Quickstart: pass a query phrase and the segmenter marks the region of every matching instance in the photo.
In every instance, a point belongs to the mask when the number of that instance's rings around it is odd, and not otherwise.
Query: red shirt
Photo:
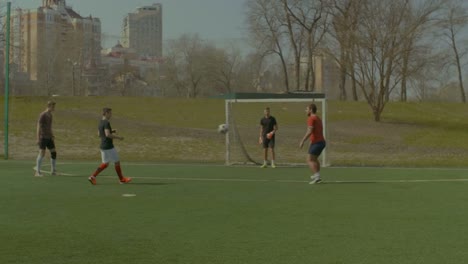
[[[313,127],[312,132],[310,136],[310,140],[312,144],[315,143],[322,141],[326,140],[325,139],[323,135],[323,127],[321,119],[318,116],[314,115],[310,115],[307,120],[307,124],[309,127]]]

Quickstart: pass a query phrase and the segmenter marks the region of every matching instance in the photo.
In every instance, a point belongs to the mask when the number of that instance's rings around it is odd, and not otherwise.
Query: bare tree
[[[180,97],[184,95],[188,89],[187,87],[188,85],[185,80],[183,71],[180,69],[179,65],[180,57],[177,51],[173,45],[170,45],[166,57],[166,61],[164,65],[164,72],[165,80],[163,84],[164,95],[174,95]],[[170,41],[171,44],[175,42],[174,41]]]
[[[294,20],[297,23],[306,31],[307,35],[306,40],[307,38],[306,44],[308,52],[307,55],[307,67],[304,88],[306,91],[311,90],[315,90],[315,73],[313,63],[313,57],[316,53],[317,49],[321,43],[324,36],[328,29],[328,11],[329,5],[327,0],[318,0],[314,1],[300,0],[288,0],[290,1],[283,0],[284,9],[287,11],[287,17],[291,16]]]
[[[169,44],[166,61],[164,69],[165,83],[171,85],[176,91],[177,96],[185,96],[191,98],[202,96],[207,96],[222,93],[228,93],[232,92],[238,69],[241,58],[240,52],[234,47],[229,50],[218,48],[210,42],[202,39],[196,34],[193,35],[185,34],[179,38],[170,42]]]
[[[264,65],[266,64],[265,57],[266,55],[263,53],[253,52],[246,55],[239,63],[239,70],[237,74],[237,82],[236,91],[255,91],[256,87],[256,80],[259,75],[264,71]]]
[[[438,24],[443,31],[443,35],[447,41],[448,44],[453,53],[449,66],[453,65],[456,67],[458,79],[458,84],[460,92],[462,102],[466,104],[466,97],[464,89],[463,80],[463,61],[468,51],[464,46],[459,44],[464,40],[460,40],[462,33],[462,29],[466,28],[468,24],[468,11],[466,5],[461,1],[454,0],[447,6],[446,17],[441,20]]]
[[[401,45],[402,41],[401,37],[404,36],[402,24],[405,9],[408,3],[406,0],[383,0],[379,1],[367,0],[362,0],[359,11],[362,15],[358,23],[353,42],[354,46],[353,53],[355,53],[354,68],[356,72],[357,81],[373,113],[375,121],[380,121],[382,112],[387,102],[386,97],[395,87],[401,79],[396,73],[396,68],[401,57]]]
[[[403,31],[402,42],[401,64],[399,68],[401,72],[400,99],[402,101],[407,101],[407,81],[424,68],[426,64],[430,62],[433,58],[430,54],[431,47],[422,41],[428,36],[429,30],[433,29],[433,23],[430,22],[435,19],[434,14],[441,9],[445,1],[446,0],[427,0],[423,1],[408,1],[407,8],[404,9],[403,25],[406,29]]]
[[[171,41],[169,53],[170,55],[169,59],[170,59],[169,65],[172,65],[167,69],[172,71],[169,75],[172,79],[177,90],[178,89],[185,89],[186,97],[191,98],[197,97],[200,93],[200,83],[205,75],[205,66],[204,64],[205,60],[202,54],[205,44],[201,38],[196,34],[191,35],[189,34],[183,34],[179,39]]]
[[[351,76],[352,80],[352,97],[356,102],[358,99],[356,85],[356,79],[354,75],[352,59],[352,39],[353,33],[356,29],[356,25],[360,14],[357,10],[360,0],[333,0],[332,23],[332,30],[328,31],[332,40],[336,40],[337,45],[330,44],[332,46],[325,49],[328,55],[334,58],[339,66],[340,70],[339,82],[340,100],[347,100],[346,85],[347,76]]]
[[[213,73],[215,73],[214,79],[215,83],[221,85],[222,89],[222,92],[230,93],[234,92],[235,80],[237,79],[236,76],[238,74],[239,66],[241,59],[240,51],[231,45],[230,50],[224,50],[218,49],[214,58],[216,59],[215,69],[214,69]]]
[[[284,78],[285,91],[289,93],[290,86],[287,57],[287,52],[288,48],[286,44],[288,36],[287,31],[284,26],[284,15],[280,2],[267,0],[247,0],[247,25],[251,40],[253,40],[255,48],[258,50],[258,53],[267,55],[276,54],[281,62]]]
[[[290,12],[289,2],[292,0],[281,0],[283,5],[283,11],[285,14],[285,22],[289,38],[290,44],[294,58],[295,90],[300,90],[301,80],[301,62],[303,54],[303,50],[305,45],[305,36],[306,34],[305,29],[302,25],[298,24],[292,16]]]

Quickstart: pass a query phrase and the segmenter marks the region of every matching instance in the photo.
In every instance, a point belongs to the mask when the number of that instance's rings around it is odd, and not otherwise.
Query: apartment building
[[[123,20],[121,39],[122,47],[134,49],[138,55],[142,57],[157,58],[162,57],[162,4],[156,3],[149,6],[138,7],[135,12],[128,14]]]
[[[10,63],[16,71],[25,75],[32,81],[37,84],[32,93],[40,95],[51,94],[79,95],[81,91],[77,90],[78,81],[81,81],[81,76],[86,69],[87,65],[100,65],[101,35],[101,23],[99,18],[91,17],[83,17],[66,4],[66,0],[42,0],[42,6],[35,9],[16,9],[12,11],[11,19],[10,52]]]

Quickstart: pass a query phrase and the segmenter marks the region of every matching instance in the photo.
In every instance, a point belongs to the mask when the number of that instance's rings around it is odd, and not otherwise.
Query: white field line
[[[61,172],[57,172],[58,176],[77,176],[77,175],[66,173]],[[46,174],[51,174],[51,171],[41,169],[41,172],[48,173]],[[37,170],[35,165],[33,168],[33,170]]]
[[[266,182],[289,183],[308,183],[310,180],[290,180],[272,179],[268,180],[264,179],[245,179],[223,178],[197,178],[175,177],[131,177],[132,179],[151,180],[181,181],[195,181],[218,182]],[[334,183],[340,183],[344,184],[349,183],[419,183],[442,182],[468,182],[468,179],[425,179],[403,180],[351,180],[347,181],[339,180],[326,180],[325,178],[321,184]],[[112,176],[108,175],[100,175],[96,178],[117,178],[117,175]],[[84,177],[84,175],[60,174],[64,176],[79,177]]]
[[[468,171],[468,167],[449,168],[429,167],[419,168],[421,167],[379,167],[371,166],[367,167],[343,166],[335,166],[331,167],[325,167],[324,170],[343,169],[368,169],[391,170],[411,170],[452,171]],[[249,168],[254,168],[258,166],[254,165],[239,165],[227,166],[223,164],[218,164],[188,163],[155,163],[133,162],[120,162],[125,166],[174,166],[183,167],[187,166],[194,167],[198,166],[203,167],[225,167],[240,168],[244,167]],[[57,162],[57,165],[94,165],[98,166],[100,163],[100,161],[93,162],[77,161],[64,161],[62,162]],[[277,169],[286,168],[300,168],[302,167],[307,168],[306,164],[302,165],[277,165]],[[0,163],[10,163],[12,162],[30,164],[32,161],[16,160],[0,160]],[[48,164],[42,164],[41,167],[48,166]]]
[[[233,179],[211,178],[178,178],[180,177],[173,178],[151,177],[132,177],[138,179],[145,179],[164,180],[187,181],[210,181],[233,182],[268,182],[291,183],[307,183],[311,181],[307,180],[273,180],[251,179]],[[324,179],[323,182],[324,184],[329,183],[417,183],[422,182],[420,183],[427,182],[468,182],[468,179],[429,179],[407,180],[359,180],[351,181],[329,180]]]
[[[289,180],[273,179],[269,180],[263,179],[249,179],[217,178],[197,178],[175,177],[131,177],[134,179],[159,180],[186,181],[208,181],[231,182],[269,182],[292,183],[308,183],[308,180]],[[323,178],[323,183],[373,183],[418,183],[441,182],[468,182],[468,178],[453,179],[423,179],[401,180],[375,180],[371,179],[365,180],[327,180]],[[404,170],[415,169],[446,170],[455,170],[466,171],[466,168],[400,168],[382,167],[378,169],[387,169],[394,170],[399,169]],[[142,165],[151,166],[173,166],[176,164],[164,164],[126,163],[126,165],[134,165],[138,166]],[[59,175],[75,177],[83,177],[83,175],[64,173],[59,172]],[[77,162],[64,162],[60,164],[95,164],[97,163]],[[118,176],[103,175],[99,175],[98,178],[115,178]],[[206,165],[200,164],[200,166],[225,166],[223,165],[211,165],[213,164]],[[348,167],[334,167],[326,169],[342,168],[341,169]],[[52,172],[45,170],[40,171],[50,174]],[[189,164],[184,164],[187,166],[194,166]],[[37,170],[34,166],[32,170]],[[366,167],[370,169],[375,167]],[[42,167],[46,166],[44,163]]]

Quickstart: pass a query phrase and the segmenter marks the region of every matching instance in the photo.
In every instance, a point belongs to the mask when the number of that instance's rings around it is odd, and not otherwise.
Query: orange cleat
[[[132,178],[128,177],[124,177],[120,180],[120,184],[124,184],[128,183],[132,181]]]
[[[92,185],[96,185],[96,177],[92,176],[91,175],[88,179],[89,181]]]

